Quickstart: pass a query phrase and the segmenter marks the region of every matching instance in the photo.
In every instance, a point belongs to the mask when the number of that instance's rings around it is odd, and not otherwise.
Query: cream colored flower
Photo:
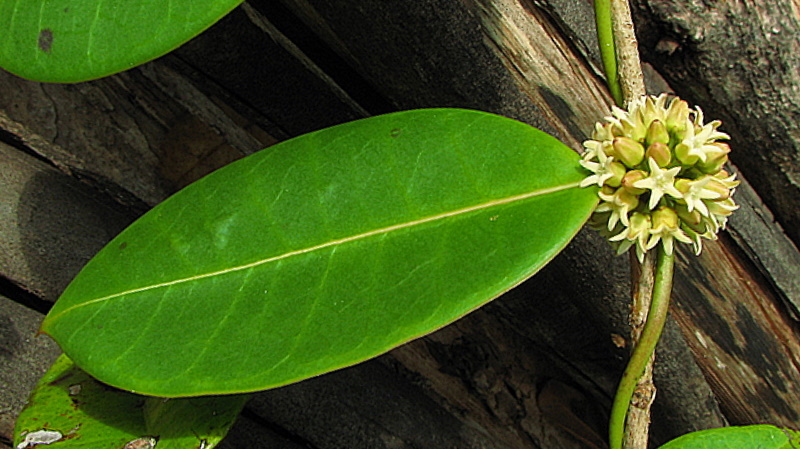
[[[647,243],[647,249],[652,249],[661,241],[667,255],[673,254],[673,240],[677,240],[686,243],[692,243],[692,241],[684,232],[680,227],[678,216],[676,212],[671,208],[666,206],[662,206],[652,213],[652,226],[650,230],[650,237]]]
[[[639,261],[643,262],[645,252],[648,250],[647,245],[651,230],[651,218],[650,214],[646,214],[635,212],[630,218],[630,225],[616,235],[609,238],[610,242],[618,242],[617,254],[622,254],[635,244],[635,248]]]
[[[580,187],[586,187],[592,185],[596,185],[601,188],[606,181],[614,176],[614,171],[612,166],[613,158],[612,156],[606,156],[605,152],[601,149],[598,149],[595,154],[597,158],[597,163],[589,160],[582,160],[578,163],[586,169],[594,173],[586,178],[580,183]]]
[[[656,97],[646,96],[631,102],[628,111],[613,106],[611,115],[595,125],[591,140],[584,141],[585,150],[580,164],[591,173],[580,183],[581,187],[598,185],[600,202],[588,224],[615,244],[618,254],[634,248],[640,261],[647,251],[661,245],[669,255],[674,251],[674,241],[692,244],[697,254],[702,250],[702,239],[714,240],[718,231],[725,228],[728,218],[737,207],[731,196],[740,182],[722,168],[727,163],[730,146],[718,140],[729,139],[728,135],[718,130],[721,122],[715,121],[705,124],[702,110],[690,108],[685,101],[662,94]]]
[[[707,175],[695,181],[691,181],[684,179],[680,179],[676,184],[677,189],[682,192],[683,196],[682,198],[687,206],[689,213],[696,209],[703,215],[709,217],[709,212],[704,200],[712,200],[721,198],[722,194],[718,191],[706,188],[713,178]]]
[[[648,177],[633,183],[633,187],[637,188],[650,190],[650,198],[648,206],[651,210],[655,208],[663,196],[667,194],[675,198],[682,198],[682,194],[675,186],[675,177],[680,171],[682,167],[676,167],[666,170],[661,168],[653,158],[648,158],[648,164],[650,169]]]
[[[629,215],[633,209],[637,207],[639,203],[638,196],[630,193],[626,190],[621,188],[615,191],[611,194],[607,194],[601,191],[597,195],[604,201],[595,210],[601,212],[607,211],[612,213],[608,219],[608,231],[613,230],[620,221],[624,226],[629,226]]]

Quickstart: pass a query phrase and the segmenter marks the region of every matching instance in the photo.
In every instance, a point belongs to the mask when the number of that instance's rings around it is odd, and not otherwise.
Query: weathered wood
[[[47,301],[53,302],[83,265],[113,237],[136,218],[136,214],[86,185],[40,160],[0,142],[0,253],[0,274],[28,291]]]
[[[726,237],[718,243],[707,245],[697,264],[693,256],[682,253],[677,262],[679,274],[676,280],[674,297],[676,301],[675,316],[681,326],[729,421],[734,424],[766,422],[793,427],[800,421],[800,389],[796,386],[800,375],[800,344],[798,340],[796,323],[791,319],[780,301],[737,251],[731,249]]]
[[[733,137],[731,158],[745,173],[761,197],[794,242],[800,244],[800,105],[800,16],[795,0],[770,0],[699,2],[684,0],[637,0],[636,22],[643,56],[662,73],[676,92],[690,101],[701,105],[706,114],[724,120],[723,129]]]
[[[38,326],[44,316],[0,294],[0,449],[6,444],[10,447],[10,438],[16,418],[26,402],[29,391],[60,353],[58,346],[50,339],[42,335],[37,335]]]
[[[13,138],[56,166],[94,183],[100,188],[111,189],[121,202],[155,204],[184,184],[181,180],[191,170],[194,179],[227,162],[262,148],[275,141],[266,132],[250,133],[243,130],[252,123],[238,124],[237,119],[218,106],[206,95],[201,93],[180,74],[161,64],[152,65],[93,82],[73,85],[30,83],[0,70],[0,124]]]
[[[213,81],[256,111],[266,117],[283,132],[282,137],[293,136],[369,115],[365,109],[353,99],[329,76],[311,60],[266,17],[246,3],[224,18],[221,22],[176,51],[172,56],[200,69],[203,82]],[[275,5],[266,5],[269,14],[274,11]]]

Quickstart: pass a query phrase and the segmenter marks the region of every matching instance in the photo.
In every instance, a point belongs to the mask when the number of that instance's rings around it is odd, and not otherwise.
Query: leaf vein
[[[382,236],[392,232],[448,218],[528,199],[578,187],[579,182],[575,182],[533,191],[493,200],[479,204],[437,214],[411,221],[397,224],[330,241],[309,247],[291,251],[282,254],[241,265],[211,272],[123,291],[77,304],[62,311],[59,315],[64,315],[73,310],[112,299],[156,289],[170,287],[176,285],[250,269],[269,263],[281,261],[285,259],[352,242],[375,236]]]

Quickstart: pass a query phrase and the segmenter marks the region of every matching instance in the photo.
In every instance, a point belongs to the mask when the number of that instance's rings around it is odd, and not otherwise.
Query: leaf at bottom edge
[[[55,448],[128,449],[151,449],[157,444],[158,449],[210,449],[216,446],[228,432],[250,395],[209,396],[175,399],[143,396],[109,387],[93,378],[76,366],[66,355],[61,355],[40,380],[30,396],[29,403],[19,416],[14,432],[14,448],[19,449],[42,445]]]

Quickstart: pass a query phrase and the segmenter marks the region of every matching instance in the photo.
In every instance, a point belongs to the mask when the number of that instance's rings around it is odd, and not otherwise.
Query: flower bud
[[[689,107],[686,101],[675,98],[670,104],[666,114],[665,125],[669,131],[677,130],[685,128],[689,115]]]
[[[603,185],[599,193],[600,194],[605,195],[609,197],[613,196],[617,189],[613,187],[607,185]]]
[[[652,213],[652,227],[654,231],[664,228],[671,230],[678,229],[678,216],[674,209],[662,205]]]
[[[726,198],[728,199],[718,201],[708,202],[708,208],[710,212],[718,217],[726,217],[730,215],[734,211],[740,207],[735,204],[731,198]]]
[[[638,181],[647,178],[648,174],[642,170],[632,170],[625,174],[622,180],[621,185],[625,190],[634,195],[640,195],[648,191],[645,189],[634,187],[633,184]]]
[[[685,194],[689,192],[691,186],[693,181],[689,179],[684,178],[680,178],[675,181],[675,186],[678,191],[685,195]]]
[[[722,181],[714,177],[710,177],[710,179],[703,189],[718,193],[720,197],[713,199],[716,201],[729,199],[731,192],[728,187],[724,185]]]
[[[696,164],[700,160],[699,156],[696,151],[689,145],[685,143],[681,142],[675,145],[675,156],[683,165],[688,166],[692,166]]]
[[[627,206],[627,209],[630,210],[634,209],[638,206],[639,202],[638,195],[631,194],[631,193],[624,189],[618,189],[615,194],[614,201],[617,205],[622,206]]]
[[[654,120],[650,125],[647,131],[645,139],[645,143],[649,146],[656,142],[659,142],[664,144],[668,144],[670,137],[666,127],[660,120]]]
[[[642,233],[647,233],[651,228],[651,215],[645,214],[638,212],[634,212],[630,218],[631,226],[631,236],[637,236]]]
[[[645,157],[653,159],[657,163],[659,167],[663,168],[669,165],[672,159],[671,151],[667,145],[663,143],[659,142],[655,142],[649,146],[645,154]]]
[[[614,158],[619,161],[620,161],[630,168],[633,168],[641,163],[644,158],[645,149],[640,143],[625,136],[615,138],[613,142],[616,157]]]
[[[706,151],[706,161],[701,161],[696,165],[703,173],[714,174],[721,170],[724,165],[728,160],[728,154],[730,151],[730,147],[725,142],[714,142],[703,147]]]
[[[627,169],[621,162],[614,161],[609,164],[609,169],[614,175],[606,180],[605,180],[604,184],[613,187],[619,187],[623,178],[627,171]]]
[[[729,174],[726,170],[721,170],[712,176],[728,189],[731,190],[737,187],[740,183],[740,181],[736,180],[734,175]]]
[[[702,215],[696,208],[689,212],[687,206],[684,204],[676,204],[675,210],[682,223],[692,230],[700,234],[706,233],[706,224]]]

